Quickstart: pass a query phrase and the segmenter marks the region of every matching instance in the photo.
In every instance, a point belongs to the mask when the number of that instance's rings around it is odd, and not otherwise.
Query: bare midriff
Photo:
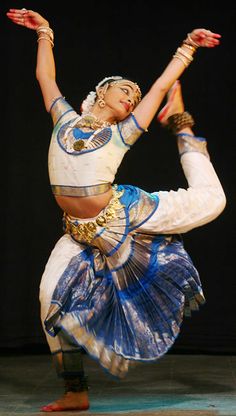
[[[80,197],[68,196],[55,196],[56,201],[60,208],[65,212],[74,217],[83,218],[81,219],[91,218],[97,216],[100,212],[103,209],[107,206],[112,197],[112,188],[105,193],[93,196]]]

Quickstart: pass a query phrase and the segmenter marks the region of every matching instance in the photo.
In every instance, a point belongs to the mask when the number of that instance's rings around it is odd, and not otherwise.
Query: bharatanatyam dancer
[[[168,65],[143,98],[138,84],[122,76],[106,76],[82,102],[81,113],[74,110],[58,88],[53,53],[54,33],[47,20],[35,11],[23,9],[10,9],[7,15],[14,23],[36,31],[38,44],[36,74],[42,93],[46,109],[53,119],[53,128],[48,157],[50,182],[53,195],[62,211],[63,234],[50,254],[40,285],[40,295],[42,323],[58,376],[64,378],[65,392],[62,397],[43,407],[42,412],[89,409],[88,385],[82,362],[84,352],[99,362],[103,369],[116,378],[124,378],[131,364],[139,362],[154,362],[164,355],[177,339],[184,316],[190,316],[205,300],[199,275],[183,245],[181,234],[208,223],[218,217],[224,209],[226,202],[225,194],[208,154],[206,138],[195,136],[192,130],[194,119],[184,108],[179,77],[193,60],[198,47],[216,47],[220,42],[220,35],[205,29],[196,29],[189,33],[177,49]],[[188,185],[187,189],[181,189],[149,193],[136,186],[115,184],[115,175],[125,154],[148,128],[156,113],[158,122],[176,136],[178,149],[183,170]],[[159,114],[157,112],[165,96],[167,102]]]

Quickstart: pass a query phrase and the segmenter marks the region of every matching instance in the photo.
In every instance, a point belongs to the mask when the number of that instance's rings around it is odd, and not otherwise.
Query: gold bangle
[[[41,41],[42,39],[46,40],[50,42],[52,47],[54,47],[54,44],[52,40],[48,37],[43,36],[39,36],[37,40],[38,43],[40,39]]]
[[[49,31],[49,30],[45,28],[41,28],[39,29],[35,32],[40,33],[47,33],[51,38],[53,35],[53,31]]]
[[[194,54],[196,51],[196,47],[195,47],[191,45],[185,41],[183,41],[183,45],[182,46],[186,47],[192,51]]]
[[[187,36],[187,40],[189,41],[190,45],[191,45],[196,48],[197,48],[200,46],[194,41],[193,40],[191,37],[190,33],[188,33]]]
[[[40,36],[41,33],[43,33],[49,36],[53,43],[54,39],[54,34],[53,30],[49,27],[45,26],[39,26],[36,30],[38,36]]]
[[[38,31],[44,29],[49,31],[52,32],[54,31],[48,26],[40,26],[35,30]]]
[[[181,54],[186,57],[186,59],[190,61],[191,63],[193,60],[193,59],[192,55],[188,54],[185,50],[180,47],[177,49],[177,52]]]
[[[173,58],[177,58],[177,59],[181,60],[185,67],[189,67],[188,66],[190,62],[187,62],[185,58],[179,54],[177,53],[176,52],[173,56]]]

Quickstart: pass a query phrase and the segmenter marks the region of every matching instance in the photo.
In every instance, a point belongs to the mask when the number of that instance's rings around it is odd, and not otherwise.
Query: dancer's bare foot
[[[178,79],[173,85],[169,91],[167,95],[167,102],[163,109],[159,112],[157,116],[157,119],[164,127],[167,123],[167,121],[170,116],[177,113],[183,113],[184,111],[184,105],[182,96],[181,85]]]
[[[84,391],[80,392],[68,392],[64,394],[62,398],[59,399],[52,403],[42,407],[40,411],[46,412],[65,411],[72,410],[83,411],[89,409],[89,404],[88,393],[87,391]]]

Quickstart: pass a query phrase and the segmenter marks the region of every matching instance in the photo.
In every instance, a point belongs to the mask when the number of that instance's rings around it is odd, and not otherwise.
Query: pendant
[[[82,150],[85,146],[85,145],[84,141],[80,139],[80,140],[75,141],[73,145],[74,150],[78,151]]]
[[[106,220],[105,216],[100,216],[96,219],[96,223],[100,226],[102,227],[105,226],[106,222]]]

